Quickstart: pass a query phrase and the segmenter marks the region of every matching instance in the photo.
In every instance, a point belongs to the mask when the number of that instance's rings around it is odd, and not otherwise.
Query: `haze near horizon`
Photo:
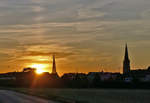
[[[0,72],[17,71],[23,70],[22,68],[37,64],[41,64],[45,66],[45,71],[51,72],[52,60],[52,54],[56,54],[57,70],[60,75],[66,72],[82,72],[99,71],[122,72],[122,65],[124,54],[125,43],[128,43],[130,60],[131,60],[131,69],[142,68],[146,68],[149,66],[150,56],[149,54],[150,50],[150,1],[146,0],[88,0],[21,0],[4,0],[0,2],[0,68]]]

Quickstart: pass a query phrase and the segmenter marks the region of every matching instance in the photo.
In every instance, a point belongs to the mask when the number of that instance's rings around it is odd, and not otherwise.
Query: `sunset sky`
[[[132,69],[141,68],[147,68],[150,64],[150,0],[0,0],[0,72],[17,71],[21,71],[23,67],[28,67],[35,64],[40,64],[45,65],[45,71],[51,72],[52,54],[56,54],[57,70],[60,75],[67,72],[81,72],[100,71],[121,72],[122,64],[123,60],[125,43],[128,43],[129,50],[129,54],[131,61],[131,65]]]

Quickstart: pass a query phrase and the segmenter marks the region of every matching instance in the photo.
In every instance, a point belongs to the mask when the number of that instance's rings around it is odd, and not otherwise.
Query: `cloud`
[[[57,58],[59,59],[58,66],[62,67],[64,71],[70,70],[74,71],[77,65],[81,68],[81,71],[92,71],[96,70],[98,64],[102,64],[111,65],[105,67],[113,71],[119,68],[123,53],[123,47],[125,42],[129,42],[130,46],[140,52],[139,46],[144,46],[145,48],[149,48],[149,38],[150,38],[149,34],[150,30],[149,19],[150,1],[146,0],[105,0],[39,0],[14,0],[12,1],[8,0],[2,1],[0,1],[0,54],[1,52],[0,58],[7,62],[11,62],[14,66],[18,64],[23,65],[24,62],[28,62],[49,63],[49,55],[56,53]],[[145,49],[148,51],[146,53],[142,52],[143,55],[148,55],[149,49]],[[145,59],[141,57],[141,62]],[[147,62],[143,62],[144,66],[145,66]],[[135,60],[136,63],[139,60]]]
[[[73,55],[76,53],[72,53],[58,52],[44,52],[32,51],[28,51],[24,53],[23,56],[49,56],[56,55],[56,58],[62,58]]]

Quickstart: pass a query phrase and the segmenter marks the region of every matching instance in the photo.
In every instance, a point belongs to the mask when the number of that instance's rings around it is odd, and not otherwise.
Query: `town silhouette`
[[[150,67],[149,67],[146,69],[140,69],[132,70],[130,64],[130,60],[129,58],[128,47],[126,43],[125,49],[125,53],[123,62],[123,66],[122,70],[123,72],[122,74],[117,72],[118,73],[106,72],[103,71],[99,72],[94,72],[92,71],[87,74],[83,73],[66,73],[64,74],[60,77],[57,72],[56,63],[56,59],[54,54],[53,56],[52,71],[51,73],[47,72],[44,72],[40,74],[40,75],[36,73],[36,68],[30,68],[32,67],[26,68],[25,68],[20,72],[15,72],[1,73],[0,76],[0,86],[3,87],[18,87],[37,88],[127,88],[134,89],[138,88],[147,89],[145,88],[150,89]]]

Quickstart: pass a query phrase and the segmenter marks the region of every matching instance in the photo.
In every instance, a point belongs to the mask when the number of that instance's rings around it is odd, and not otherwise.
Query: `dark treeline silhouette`
[[[125,75],[118,74],[115,78],[116,79],[110,78],[106,80],[103,80],[101,75],[104,74],[106,75],[106,73],[100,72],[95,73],[92,78],[91,76],[90,78],[91,73],[87,74],[81,73],[69,73],[65,74],[60,78],[55,74],[51,74],[46,72],[42,74],[39,75],[35,73],[35,69],[31,68],[26,68],[21,72],[17,72],[2,74],[0,76],[0,86],[3,87],[16,87],[35,88],[122,88],[135,89],[139,88],[146,89],[150,89],[150,82],[143,82],[139,81],[137,77],[135,75],[134,77],[132,81],[133,82],[125,82],[124,79],[127,76]]]

